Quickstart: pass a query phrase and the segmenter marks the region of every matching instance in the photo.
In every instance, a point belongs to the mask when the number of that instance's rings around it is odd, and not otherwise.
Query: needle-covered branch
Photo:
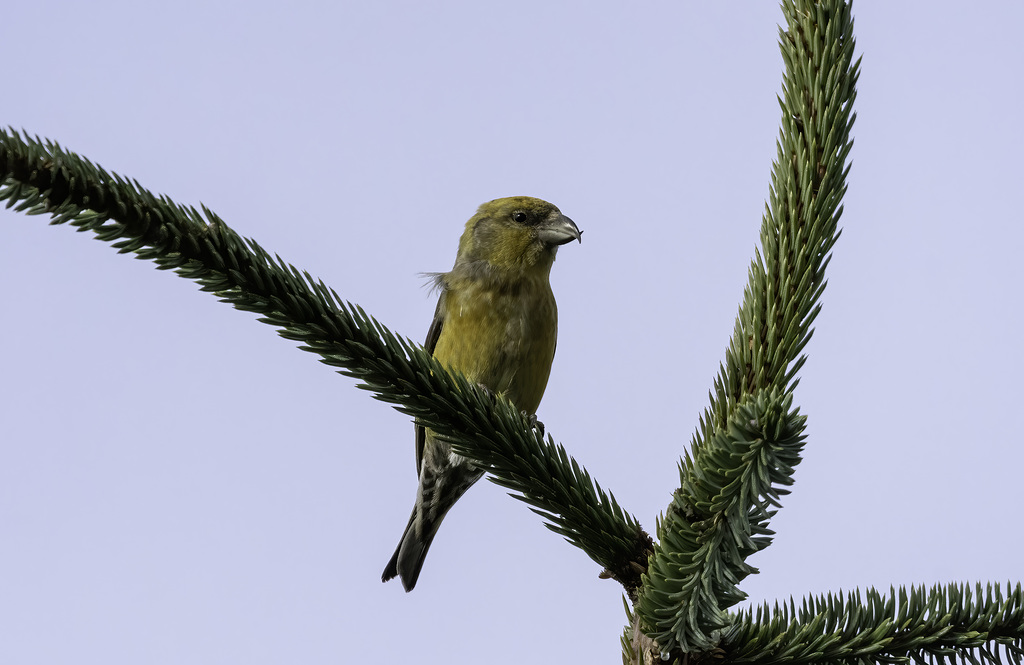
[[[745,559],[771,542],[767,523],[801,456],[804,420],[792,406],[792,395],[824,287],[829,254],[839,235],[840,201],[845,191],[858,64],[854,60],[853,22],[849,5],[838,0],[820,2],[786,0],[783,5],[787,26],[779,39],[785,67],[781,104],[783,115],[770,195],[761,230],[761,248],[753,262],[734,332],[707,408],[680,468],[681,485],[658,528],[658,541],[636,610],[643,631],[657,643],[658,655],[670,659],[715,649],[732,620],[725,610],[746,597],[737,584],[755,570]]]
[[[810,665],[814,663],[849,663],[860,665],[883,663],[929,663],[957,665],[999,665],[1008,662],[1020,665],[1024,656],[1024,591],[1019,583],[1008,587],[956,584],[942,586],[891,589],[887,597],[870,588],[862,597],[860,592],[806,598],[798,610],[793,601],[770,608],[766,605],[740,612],[734,618],[734,624],[723,640],[719,657],[721,663],[769,665]]]
[[[199,283],[202,289],[239,309],[256,313],[261,321],[277,328],[280,335],[321,356],[321,361],[362,382],[375,396],[455,441],[462,453],[487,467],[496,480],[547,518],[548,526],[577,545],[634,593],[639,584],[639,575],[652,543],[636,521],[549,437],[547,442],[507,400],[495,397],[442,368],[421,346],[394,334],[356,306],[341,300],[332,289],[265,251],[256,242],[239,236],[210,211],[184,208],[53,144],[21,137],[17,132],[0,132],[0,200],[27,214],[49,214],[53,224],[65,223],[91,232],[123,253],[130,252]]]

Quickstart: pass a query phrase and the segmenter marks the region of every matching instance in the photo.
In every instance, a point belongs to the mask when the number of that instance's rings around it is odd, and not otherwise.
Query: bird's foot
[[[531,429],[535,429],[540,435],[542,439],[545,435],[545,427],[543,422],[539,421],[536,414],[529,414],[524,411],[521,411],[522,415],[526,418],[529,423]]]

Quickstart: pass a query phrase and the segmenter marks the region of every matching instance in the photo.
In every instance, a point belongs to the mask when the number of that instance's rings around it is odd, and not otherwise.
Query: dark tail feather
[[[400,542],[382,574],[382,582],[386,582],[396,577],[400,577],[406,593],[412,591],[416,584],[429,548],[440,522],[430,525],[417,537],[414,526],[417,514],[414,510]]]
[[[395,578],[398,574],[398,569],[397,569],[399,553],[400,553],[401,543],[400,543],[394,554],[391,558],[382,574],[382,582],[387,582]]]
[[[412,590],[415,586],[429,548],[443,519],[456,502],[482,475],[482,471],[468,464],[452,464],[445,458],[436,464],[424,462],[421,471],[416,503],[397,549],[382,574],[382,582],[398,576],[407,592]]]

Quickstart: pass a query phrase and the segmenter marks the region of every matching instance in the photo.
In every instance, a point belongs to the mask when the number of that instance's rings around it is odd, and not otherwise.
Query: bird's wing
[[[433,354],[444,325],[444,318],[446,294],[446,289],[442,286],[434,317],[429,328],[424,346],[426,351]],[[418,475],[421,467],[423,452],[425,444],[425,428],[418,424],[415,428],[416,456],[416,464],[417,473]]]

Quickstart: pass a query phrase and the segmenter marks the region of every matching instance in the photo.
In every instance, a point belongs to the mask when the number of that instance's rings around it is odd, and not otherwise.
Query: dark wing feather
[[[446,290],[442,284],[440,295],[434,316],[428,331],[424,346],[427,351],[433,355],[444,324],[444,306],[446,298]],[[417,424],[415,428],[416,462],[417,475],[419,474],[421,466],[423,452],[425,444],[425,428]]]

